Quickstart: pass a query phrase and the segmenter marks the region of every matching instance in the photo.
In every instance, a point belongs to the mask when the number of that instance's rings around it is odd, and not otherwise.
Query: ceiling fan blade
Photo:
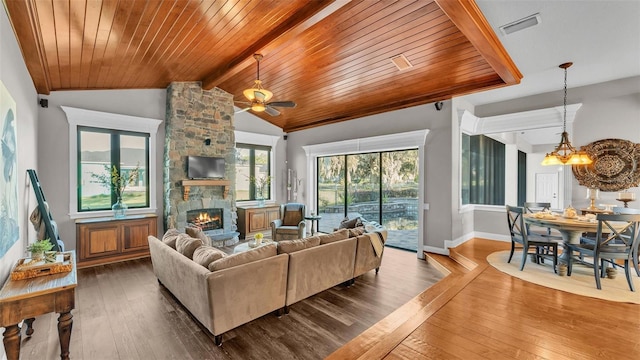
[[[281,114],[280,111],[276,110],[277,109],[270,107],[272,106],[267,105],[265,108],[265,112],[270,115],[273,116],[277,116]]]
[[[235,111],[235,115],[236,114],[240,113],[245,112],[251,109],[250,107],[246,107],[248,108],[244,108],[237,111]]]
[[[280,107],[292,108],[295,108],[297,104],[295,102],[291,101],[274,101],[276,102],[271,102],[266,105]]]
[[[242,101],[233,101],[238,104],[241,104],[249,106],[252,104],[250,102]]]

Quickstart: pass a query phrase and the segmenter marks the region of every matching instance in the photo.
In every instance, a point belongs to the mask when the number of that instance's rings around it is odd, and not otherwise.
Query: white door
[[[557,173],[536,173],[535,194],[535,202],[545,202],[550,203],[552,209],[558,209],[559,205],[558,200],[559,182]]]

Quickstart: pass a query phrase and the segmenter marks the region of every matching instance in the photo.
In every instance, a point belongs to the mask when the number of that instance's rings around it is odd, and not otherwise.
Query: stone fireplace
[[[199,82],[173,82],[167,89],[167,111],[165,125],[164,178],[164,214],[165,228],[174,227],[182,232],[186,226],[199,226],[212,239],[215,246],[230,245],[238,242],[237,219],[235,204],[235,145],[233,119],[233,96],[219,89],[203,90]],[[194,184],[188,182],[187,171],[187,156],[200,156],[221,157],[225,158],[225,177],[219,180],[229,184],[224,187],[215,181],[201,181]],[[197,218],[202,213],[204,218]]]

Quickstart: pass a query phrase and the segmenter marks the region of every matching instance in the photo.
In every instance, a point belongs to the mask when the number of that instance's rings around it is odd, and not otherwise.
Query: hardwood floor
[[[417,259],[413,253],[387,247],[379,275],[372,271],[356,279],[356,284],[350,287],[337,286],[293,305],[289,314],[279,318],[269,314],[224,334],[223,347],[216,347],[210,334],[201,328],[169,292],[157,283],[149,258],[82,269],[78,271],[78,287],[76,293],[76,309],[72,311],[74,321],[70,347],[71,359],[322,359],[409,301],[444,277],[435,267]],[[35,332],[31,338],[22,338],[21,359],[60,359],[57,332],[57,315],[46,315],[37,318],[34,324]]]
[[[495,251],[508,248],[509,244],[485,240],[475,239],[451,251],[451,257],[460,260],[468,269],[442,256],[433,255],[431,260],[436,260],[449,269],[450,275],[412,301],[410,306],[405,305],[329,356],[329,359],[576,359],[640,359],[640,305],[613,302],[585,297],[554,290],[513,278],[487,265],[486,256]]]

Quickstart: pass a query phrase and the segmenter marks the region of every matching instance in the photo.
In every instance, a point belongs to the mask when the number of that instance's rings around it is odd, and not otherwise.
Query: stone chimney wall
[[[163,176],[164,194],[164,218],[165,228],[175,227],[181,230],[186,226],[186,210],[194,210],[212,205],[225,209],[224,223],[225,231],[232,232],[236,230],[235,185],[235,145],[233,115],[233,95],[216,88],[209,90],[203,90],[199,82],[172,82],[167,89],[167,105],[165,127],[164,172]],[[187,179],[187,156],[208,156],[225,158],[225,180],[231,181],[231,187],[226,199],[223,198],[224,187],[220,186],[191,186],[188,202],[184,200],[182,181]],[[206,146],[207,138],[211,142]]]

